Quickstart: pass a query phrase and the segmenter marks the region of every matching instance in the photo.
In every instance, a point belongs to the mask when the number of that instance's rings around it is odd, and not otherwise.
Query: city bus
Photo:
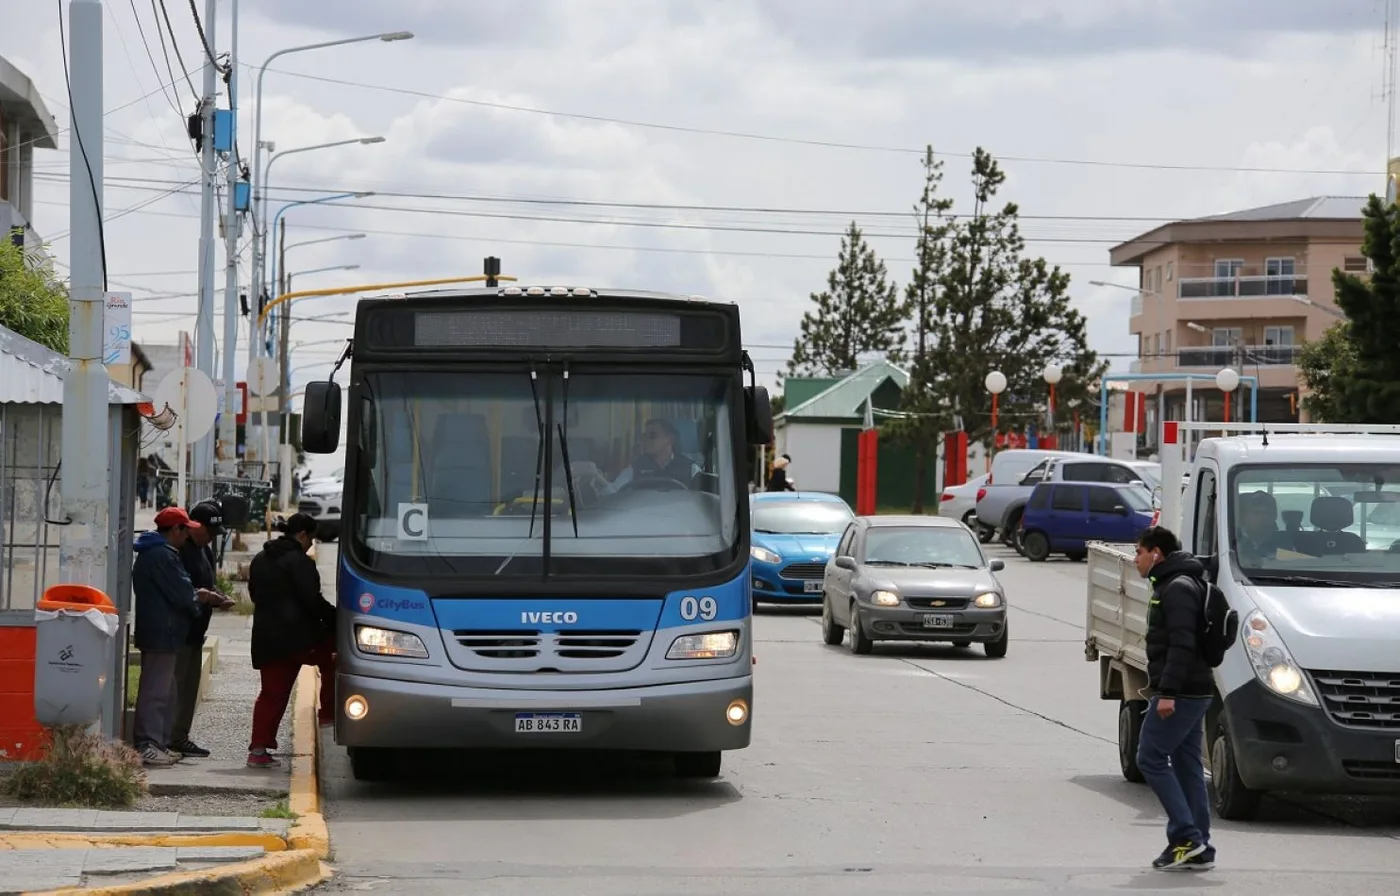
[[[720,774],[722,752],[749,746],[753,711],[748,477],[752,447],[772,439],[771,401],[742,345],[737,305],[648,292],[512,285],[361,299],[352,341],[328,378],[304,389],[303,450],[321,454],[337,451],[345,414],[345,465],[339,558],[335,742],[347,747],[354,777],[367,781],[392,777],[404,749],[589,749],[671,753],[679,776],[710,779]],[[349,360],[347,395],[334,378]]]

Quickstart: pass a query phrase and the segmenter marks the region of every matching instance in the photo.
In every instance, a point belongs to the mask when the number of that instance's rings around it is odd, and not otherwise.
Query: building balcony
[[[1177,354],[1177,365],[1182,368],[1198,368],[1218,370],[1224,367],[1234,366],[1238,359],[1236,347],[1227,346],[1181,349]],[[1299,345],[1268,345],[1264,346],[1245,346],[1245,366],[1288,366],[1296,364],[1303,347]]]
[[[1308,282],[1306,275],[1296,275],[1289,276],[1267,276],[1263,275],[1224,277],[1182,278],[1178,280],[1178,298],[1184,300],[1239,299],[1299,296],[1307,296]]]

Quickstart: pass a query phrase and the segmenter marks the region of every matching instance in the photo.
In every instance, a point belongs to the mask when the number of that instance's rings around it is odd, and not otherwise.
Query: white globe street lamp
[[[1061,367],[1052,362],[1046,365],[1043,372],[1043,378],[1052,388],[1062,380],[1063,376],[1063,371]]]
[[[995,396],[1000,394],[1006,389],[1008,382],[1004,374],[999,371],[994,370],[986,375],[984,382],[986,389]]]
[[[1216,374],[1215,381],[1218,388],[1222,391],[1227,393],[1232,392],[1238,387],[1240,380],[1239,374],[1233,368],[1224,368]]]

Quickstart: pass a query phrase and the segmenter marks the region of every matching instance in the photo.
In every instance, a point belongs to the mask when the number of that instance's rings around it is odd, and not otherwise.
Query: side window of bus
[[[1218,527],[1216,517],[1217,508],[1216,491],[1217,477],[1213,470],[1203,468],[1194,484],[1195,490],[1195,499],[1190,550],[1198,556],[1215,555],[1218,551]]]
[[[362,490],[367,496],[364,512],[371,518],[376,518],[382,515],[378,477],[378,446],[375,429],[376,409],[371,401],[364,399],[360,405],[360,423],[357,448],[358,452],[358,480],[366,485]]]

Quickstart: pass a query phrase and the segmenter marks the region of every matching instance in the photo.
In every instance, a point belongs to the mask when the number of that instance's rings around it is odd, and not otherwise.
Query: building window
[[[1174,262],[1168,262],[1166,265],[1166,280],[1169,282],[1174,278]]]
[[[1229,296],[1236,295],[1237,287],[1235,281],[1242,271],[1244,264],[1243,259],[1216,259],[1214,263],[1215,296]]]
[[[1297,292],[1294,280],[1296,266],[1294,257],[1273,257],[1265,259],[1265,295],[1291,295]]]
[[[1212,330],[1212,346],[1217,347],[1230,347],[1242,340],[1242,328],[1236,327],[1219,327]]]
[[[1348,256],[1344,258],[1343,267],[1344,272],[1356,274],[1365,274],[1370,272],[1369,258],[1363,256]]]
[[[1172,351],[1172,332],[1168,330],[1163,333],[1165,353],[1169,355]]]
[[[1294,326],[1266,326],[1263,331],[1265,345],[1288,346],[1294,345]]]

